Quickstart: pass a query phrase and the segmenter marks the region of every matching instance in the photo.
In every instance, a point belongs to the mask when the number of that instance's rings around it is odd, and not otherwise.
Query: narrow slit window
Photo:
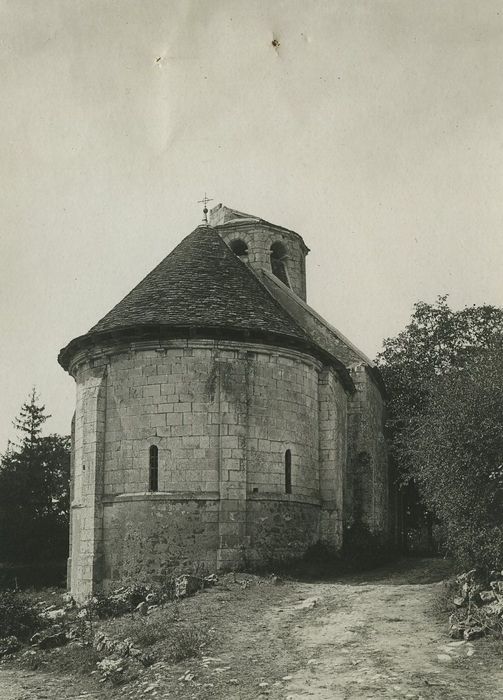
[[[158,446],[152,445],[149,451],[149,490],[153,492],[158,491]]]
[[[292,494],[292,484],[291,461],[291,450],[287,449],[285,453],[285,494]]]
[[[287,253],[285,248],[282,243],[276,242],[271,245],[270,254],[270,261],[272,273],[287,286],[290,286],[287,273],[286,266]]]

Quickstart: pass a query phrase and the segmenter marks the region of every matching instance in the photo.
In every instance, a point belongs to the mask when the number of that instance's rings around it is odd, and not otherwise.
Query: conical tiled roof
[[[141,325],[156,325],[199,328],[227,328],[267,332],[307,339],[306,334],[262,285],[248,266],[238,259],[218,234],[210,227],[200,226],[188,236],[120,302],[88,332],[94,333]]]
[[[311,353],[336,367],[345,387],[353,391],[353,384],[347,370],[339,360],[322,348],[296,321],[258,278],[249,266],[240,260],[212,227],[201,225],[188,236],[118,304],[84,335],[76,338],[61,350],[58,359],[61,365],[68,370],[76,354],[89,347],[104,348],[127,339],[133,342],[183,337],[219,338],[233,340],[254,340],[296,348]]]
[[[156,338],[170,333],[172,337],[189,332],[198,332],[220,337],[251,336],[263,339],[274,337],[290,345],[313,349],[313,341],[257,278],[252,270],[235,255],[215,230],[208,226],[200,226],[188,236],[118,304],[84,335],[74,339],[60,353],[58,359],[63,368],[68,369],[72,358],[78,350],[122,336],[134,334],[136,338]]]

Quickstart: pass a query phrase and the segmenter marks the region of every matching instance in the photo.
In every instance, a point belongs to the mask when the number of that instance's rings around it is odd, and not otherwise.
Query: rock
[[[503,617],[503,602],[498,600],[496,600],[488,605],[485,609],[486,612],[492,615],[498,616],[499,617]]]
[[[142,601],[136,606],[135,611],[139,613],[140,615],[145,616],[147,615],[149,605],[144,601]]]
[[[190,596],[203,588],[203,579],[190,575],[186,574],[180,576],[175,579],[175,597],[180,598]]]
[[[195,674],[188,670],[183,675],[178,678],[179,681],[186,682],[190,682],[194,679],[195,675]]]
[[[16,652],[21,646],[19,641],[16,636],[12,635],[11,636],[0,638],[0,658],[9,654]]]
[[[213,573],[209,575],[204,578],[204,585],[205,587],[209,587],[217,584],[218,583],[218,579],[217,575]]]
[[[438,654],[437,657],[437,661],[441,663],[449,663],[453,660],[451,656],[447,654]]]
[[[54,648],[65,645],[68,641],[68,638],[65,631],[60,628],[60,626],[56,625],[44,630],[43,630],[33,635],[30,640],[30,644],[36,644],[41,649],[47,649]]]
[[[480,600],[482,604],[487,604],[491,603],[496,600],[496,596],[494,592],[495,591],[490,590],[480,591],[479,596]]]
[[[156,663],[156,659],[153,653],[147,652],[145,652],[140,655],[139,659],[142,665],[146,667],[149,667]]]
[[[463,635],[465,640],[469,641],[472,640],[477,639],[481,637],[486,633],[483,627],[477,626],[473,626],[465,629]]]
[[[461,596],[456,596],[453,600],[454,605],[457,607],[461,607],[465,604],[466,598]]]
[[[71,605],[72,607],[75,605],[75,601],[71,594],[67,592],[62,595],[62,599],[66,606],[67,605]]]
[[[45,610],[41,613],[41,617],[51,621],[55,621],[60,620],[66,617],[67,613],[66,609],[62,608],[59,609]]]
[[[118,659],[106,658],[96,664],[104,679],[111,679],[116,681],[122,677],[124,672],[127,667],[127,662],[123,659]]]
[[[301,610],[306,609],[304,610],[308,610],[312,609],[317,606],[318,600],[317,598],[307,598],[295,606],[295,609]]]
[[[464,630],[464,626],[458,623],[451,624],[451,625],[449,629],[449,635],[451,638],[456,640],[463,639]]]

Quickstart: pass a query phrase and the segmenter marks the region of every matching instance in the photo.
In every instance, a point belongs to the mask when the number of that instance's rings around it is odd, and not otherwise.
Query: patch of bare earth
[[[211,629],[207,646],[198,657],[174,665],[161,661],[146,669],[132,683],[114,688],[96,684],[85,689],[72,686],[67,677],[59,685],[57,676],[38,673],[15,679],[13,669],[0,668],[1,700],[88,698],[177,698],[196,700],[211,698],[250,700],[260,698],[282,699],[315,698],[322,700],[392,698],[475,700],[503,697],[503,658],[500,644],[453,642],[447,636],[447,624],[436,619],[431,612],[442,585],[440,581],[448,572],[446,565],[437,559],[409,562],[368,574],[344,578],[334,582],[310,583],[288,581],[281,585],[240,573],[235,584],[231,576],[225,576],[218,586],[177,604],[179,618],[191,624]],[[46,677],[50,692],[44,695],[33,694],[35,682],[39,688]],[[155,615],[164,615],[162,608]]]

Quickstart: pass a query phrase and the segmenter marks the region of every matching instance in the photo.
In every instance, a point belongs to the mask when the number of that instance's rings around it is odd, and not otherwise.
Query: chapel
[[[59,363],[76,381],[76,407],[72,425],[71,510],[68,587],[79,602],[98,590],[106,590],[126,582],[160,581],[173,573],[202,565],[212,571],[300,556],[309,546],[321,541],[338,548],[348,527],[359,522],[386,539],[388,531],[388,460],[383,432],[385,389],[373,362],[306,303],[306,245],[299,233],[219,204],[170,254],[88,332],[72,340],[59,354]]]

